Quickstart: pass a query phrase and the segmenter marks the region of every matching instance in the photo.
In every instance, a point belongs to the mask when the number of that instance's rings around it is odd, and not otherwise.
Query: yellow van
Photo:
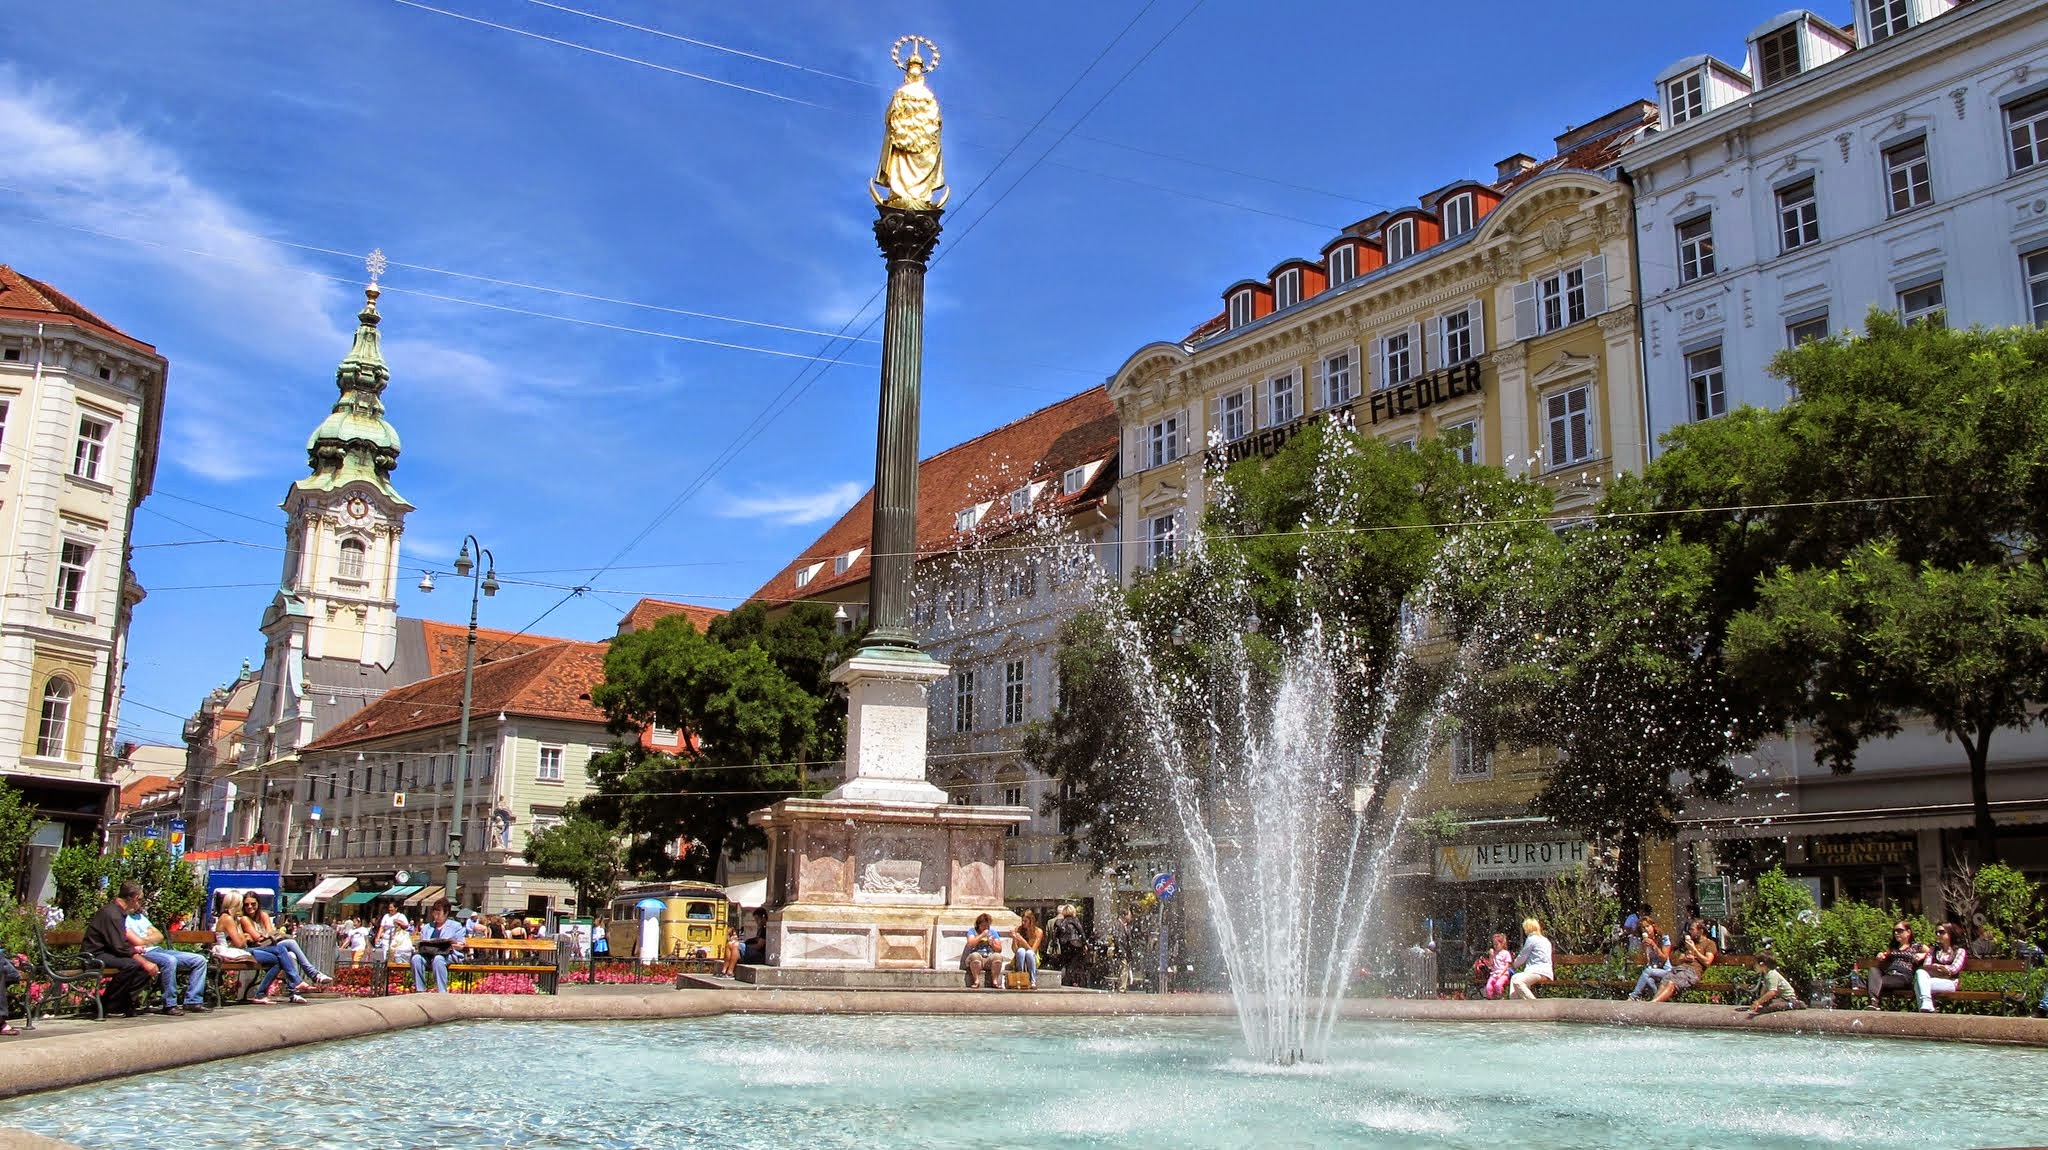
[[[722,886],[694,881],[641,885],[620,891],[609,903],[610,922],[605,933],[613,960],[649,959],[664,961],[689,958],[722,959],[735,922],[734,910]]]

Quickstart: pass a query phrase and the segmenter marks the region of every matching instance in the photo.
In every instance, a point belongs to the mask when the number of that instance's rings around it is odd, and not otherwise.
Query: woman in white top
[[[1517,996],[1532,1000],[1536,998],[1533,987],[1553,982],[1552,949],[1550,940],[1543,934],[1540,921],[1532,917],[1524,920],[1522,927],[1525,934],[1525,941],[1514,962],[1519,971],[1510,978],[1510,998]]]

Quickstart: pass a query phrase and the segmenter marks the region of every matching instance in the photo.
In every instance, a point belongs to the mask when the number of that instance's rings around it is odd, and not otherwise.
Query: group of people
[[[1026,987],[1037,990],[1041,966],[1066,972],[1084,961],[1088,949],[1087,934],[1074,905],[1062,903],[1049,927],[1041,926],[1035,910],[1021,911],[1019,924],[1009,937],[1010,953],[1004,954],[1004,932],[994,927],[991,914],[978,915],[964,944],[961,966],[966,973],[967,987],[1004,988],[1006,981],[1003,976],[1006,962],[1024,978]]]
[[[1945,922],[1936,927],[1936,944],[1931,946],[1917,940],[1910,922],[1898,921],[1893,928],[1891,944],[1864,973],[1868,1006],[1879,1008],[1883,995],[1911,993],[1916,998],[1918,1010],[1924,1013],[1935,1013],[1934,996],[1958,990],[1959,979],[1972,954],[1959,926]]]
[[[275,1004],[271,994],[281,976],[285,979],[288,1002],[304,1003],[304,991],[317,983],[333,982],[333,974],[317,969],[299,943],[273,921],[258,895],[252,892],[239,894],[223,891],[217,899],[213,924],[216,939],[211,953],[222,960],[253,959],[258,965],[258,978],[246,1002],[259,1005]],[[203,985],[203,959],[194,985]],[[189,995],[184,1009],[189,1010],[192,1002]],[[89,930],[86,948],[92,949]],[[170,1000],[168,975],[166,1001]]]

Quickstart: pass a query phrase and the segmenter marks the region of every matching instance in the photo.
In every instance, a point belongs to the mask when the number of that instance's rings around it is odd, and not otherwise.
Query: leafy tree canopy
[[[598,915],[615,891],[623,860],[624,842],[614,825],[590,816],[573,805],[564,821],[531,834],[522,856],[541,878],[565,881],[575,885],[580,913],[589,916]]]

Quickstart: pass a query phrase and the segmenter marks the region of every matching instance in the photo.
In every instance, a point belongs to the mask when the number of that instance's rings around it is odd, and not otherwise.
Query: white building
[[[1751,32],[1741,64],[1695,55],[1668,67],[1656,80],[1666,129],[1632,146],[1622,164],[1635,185],[1648,420],[1652,442],[1679,424],[1716,417],[1740,405],[1781,406],[1789,391],[1766,367],[1774,354],[1804,338],[1858,330],[1872,306],[1916,317],[1943,311],[1952,326],[2048,323],[2048,6],[2021,0],[1856,0],[1854,28],[1842,29],[1804,10],[1775,16]],[[1768,744],[1737,765],[1749,780],[1744,799],[1730,808],[1694,811],[1683,839],[1783,839],[1789,868],[1824,893],[1934,908],[1943,867],[1971,845],[1970,782],[1963,751],[1919,723],[1861,749],[1855,773],[1836,777],[1818,763],[1804,734]],[[2005,861],[2039,873],[2048,869],[2048,733],[2001,731],[1994,741],[1987,784]]]
[[[167,363],[152,347],[120,331],[55,288],[0,264],[0,549],[8,558],[0,580],[0,779],[24,794],[42,820],[33,839],[28,890],[41,892],[48,855],[70,840],[96,842],[102,821],[113,814],[115,752],[113,747],[131,610],[143,594],[126,563],[134,510],[151,489],[158,452]]]
[[[1673,427],[1746,405],[1781,406],[1789,392],[1766,368],[1773,355],[1800,339],[1858,329],[1872,306],[1918,316],[1945,309],[1951,325],[2048,322],[2048,7],[2021,0],[1857,0],[1857,25],[1844,30],[1807,11],[1786,12],[1753,30],[1740,65],[1708,55],[1686,57],[1656,78],[1665,128],[1632,146],[1622,161],[1636,191],[1648,429],[1653,444]]]

